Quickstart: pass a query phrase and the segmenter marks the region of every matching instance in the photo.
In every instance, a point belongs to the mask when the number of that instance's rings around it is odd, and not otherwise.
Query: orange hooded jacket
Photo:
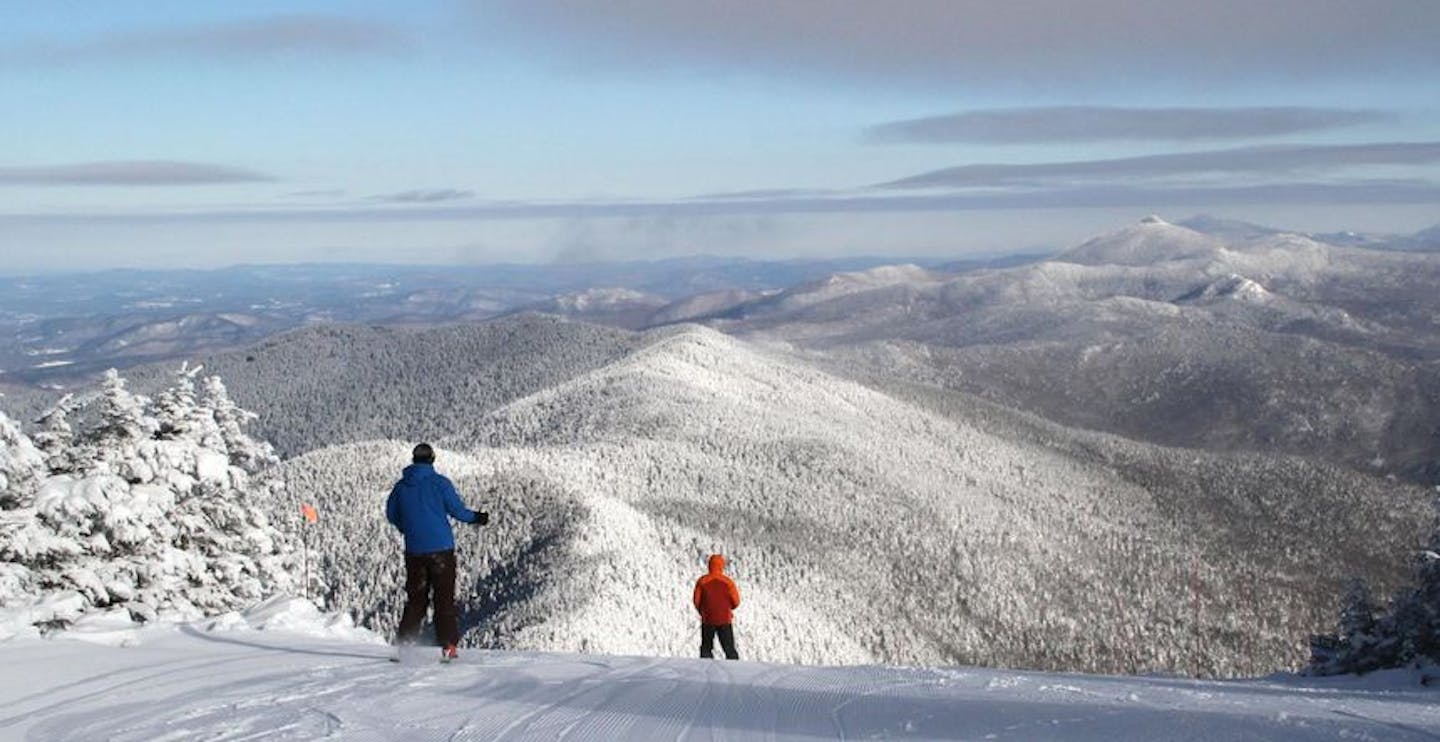
[[[732,624],[732,610],[740,605],[740,597],[738,588],[731,578],[724,574],[725,559],[722,555],[716,554],[709,557],[708,566],[709,572],[698,580],[695,586],[693,602],[700,615],[703,624],[715,626]]]

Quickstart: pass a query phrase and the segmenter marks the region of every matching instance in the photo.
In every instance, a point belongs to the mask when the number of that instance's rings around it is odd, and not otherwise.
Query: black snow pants
[[[460,638],[455,604],[456,558],[453,549],[425,554],[405,554],[406,578],[405,588],[407,600],[397,633],[398,642],[405,643],[415,641],[433,597],[436,638],[442,646],[458,644]]]
[[[739,660],[735,644],[732,624],[718,625],[701,624],[701,637],[700,658],[713,658],[713,646],[714,640],[717,636],[727,660]]]

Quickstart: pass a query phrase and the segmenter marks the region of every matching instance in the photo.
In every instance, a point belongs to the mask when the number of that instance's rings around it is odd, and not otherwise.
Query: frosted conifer
[[[218,433],[213,417],[197,403],[194,379],[202,367],[183,364],[176,373],[172,386],[156,395],[154,402],[156,426],[155,438],[163,440],[181,439],[198,443],[203,442],[207,434]]]
[[[8,510],[30,504],[35,485],[43,470],[42,454],[14,420],[0,411],[0,506]]]
[[[45,465],[53,472],[72,471],[75,464],[70,460],[73,430],[67,418],[78,406],[73,394],[66,394],[54,405],[41,414],[34,422],[40,427],[33,437],[34,443],[45,458]]]
[[[233,464],[248,472],[253,473],[278,462],[273,448],[269,443],[255,439],[244,431],[244,427],[257,418],[255,414],[239,407],[231,398],[222,380],[218,375],[205,378],[201,395],[202,403],[211,413]]]
[[[119,606],[143,621],[163,616],[192,617],[235,609],[293,587],[293,544],[269,523],[263,509],[278,487],[261,476],[263,465],[273,460],[254,453],[270,450],[241,429],[249,414],[211,392],[197,397],[194,380],[199,368],[181,367],[172,386],[150,399],[129,393],[119,373],[108,371],[91,409],[65,449],[61,434],[47,439],[54,459],[68,462],[65,467],[46,471],[42,455],[7,418],[0,421],[0,442],[4,443],[6,521],[0,551],[7,567],[0,571],[0,597],[9,608],[28,599],[34,608],[45,595],[76,594],[83,600],[66,615],[34,615],[37,626],[62,627],[80,611]],[[60,420],[72,407],[63,400],[51,420]],[[218,399],[221,411],[206,405]]]

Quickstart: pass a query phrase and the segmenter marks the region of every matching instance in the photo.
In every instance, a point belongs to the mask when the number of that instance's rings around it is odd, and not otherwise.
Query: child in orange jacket
[[[732,622],[732,610],[740,605],[740,597],[738,588],[732,579],[724,574],[725,560],[722,555],[714,554],[708,558],[708,573],[698,579],[694,590],[693,603],[701,618],[701,640],[700,657],[712,659],[714,638],[718,637],[726,658],[733,661],[739,659],[735,646]]]

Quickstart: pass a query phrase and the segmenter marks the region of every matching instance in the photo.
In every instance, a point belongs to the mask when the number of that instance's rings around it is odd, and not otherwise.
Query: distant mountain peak
[[[836,298],[843,295],[894,286],[917,285],[937,281],[936,276],[929,271],[913,264],[899,264],[877,266],[866,270],[836,273],[818,281],[794,287],[778,294],[776,300],[792,308]]]
[[[1214,280],[1177,300],[1182,303],[1209,304],[1222,301],[1237,301],[1253,303],[1265,303],[1274,295],[1258,282],[1239,274],[1231,273]]]
[[[1232,273],[1211,283],[1204,291],[1205,296],[1217,298],[1227,298],[1239,300],[1260,300],[1269,296],[1270,292],[1259,283],[1241,275]]]
[[[1121,230],[1094,238],[1055,257],[1057,261],[1090,265],[1148,265],[1169,261],[1213,257],[1224,245],[1219,239],[1182,226],[1169,223],[1157,216],[1150,216]]]
[[[859,283],[883,284],[924,281],[933,279],[929,271],[916,265],[907,263],[902,264],[878,266],[866,270],[836,274],[837,277]]]
[[[1440,247],[1440,224],[1421,230],[1412,235],[1412,240],[1423,245]]]

